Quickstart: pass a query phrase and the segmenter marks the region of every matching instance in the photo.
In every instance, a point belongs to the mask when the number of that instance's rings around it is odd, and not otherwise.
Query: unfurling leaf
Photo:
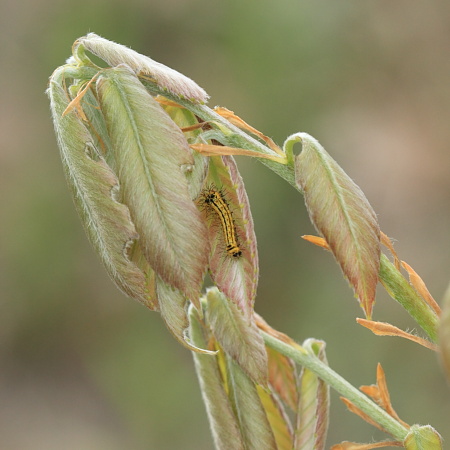
[[[208,98],[206,92],[193,81],[184,75],[129,48],[103,38],[93,33],[89,33],[87,36],[79,38],[74,45],[74,52],[79,51],[78,47],[82,46],[106,62],[113,67],[122,64],[126,64],[137,74],[152,77],[160,87],[181,98],[186,98],[198,103],[205,103]]]
[[[198,353],[215,354],[215,352],[206,349],[206,347],[199,347],[192,343],[188,331],[189,322],[187,312],[187,302],[185,297],[181,292],[159,279],[156,288],[160,306],[161,315],[168,329],[181,344],[190,350]]]
[[[221,374],[218,364],[217,357],[197,353],[193,353],[195,366],[207,412],[215,446],[219,450],[227,450],[231,449],[244,450],[244,445],[237,420],[230,403],[227,393],[224,380]],[[189,311],[190,325],[190,336],[193,344],[200,348],[207,348],[212,336],[205,326],[200,320],[198,312],[195,308],[190,307]]]
[[[222,156],[224,157],[211,157],[208,175],[205,181],[205,188],[213,187],[223,197],[227,210],[226,214],[231,215],[228,226],[234,227],[236,243],[241,253],[238,257],[234,257],[227,253],[227,245],[230,244],[227,239],[228,232],[215,212],[202,207],[207,220],[208,233],[211,250],[209,264],[212,279],[219,290],[238,306],[249,321],[253,313],[253,306],[256,293],[259,267],[255,233],[248,199],[241,176],[238,171],[235,161],[232,157]]]
[[[438,432],[433,428],[429,425],[423,426],[417,425],[413,425],[404,441],[404,445],[407,450],[442,450],[442,439]]]
[[[51,103],[51,109],[65,174],[79,215],[91,243],[99,255],[108,273],[119,288],[127,295],[139,301],[151,309],[157,308],[157,300],[152,290],[147,289],[149,281],[155,276],[147,263],[145,272],[130,260],[129,255],[134,242],[138,240],[139,236],[131,219],[128,207],[117,201],[120,194],[120,185],[117,176],[105,162],[100,151],[96,148],[89,132],[75,114],[62,115],[71,100],[62,86],[61,76],[63,71],[56,71],[50,81],[48,92]]]
[[[246,318],[235,304],[229,300],[216,287],[208,290],[206,297],[207,299],[207,318],[213,333],[222,348],[247,374],[253,381],[264,386],[267,385],[267,356],[263,339],[252,318],[250,320]]]
[[[258,385],[258,393],[274,436],[278,450],[293,450],[293,435],[292,426],[283,406],[278,398],[274,394]]]
[[[187,182],[183,167],[194,164],[193,156],[181,131],[142,85],[134,74],[124,66],[104,71],[97,82],[97,89],[99,101],[108,128],[113,156],[113,168],[119,175],[122,193],[122,202],[129,207],[132,219],[140,236],[140,243],[145,257],[157,274],[168,284],[176,288],[197,305],[199,300],[201,283],[206,267],[205,237],[206,231],[198,211],[190,196]]]
[[[329,386],[310,370],[305,367],[302,371],[299,382],[299,400],[297,414],[297,424],[295,432],[294,448],[297,450],[320,450],[325,448],[326,438],[329,420]],[[303,347],[309,350],[313,353],[323,362],[327,363],[325,352],[325,342],[313,339],[309,339],[303,343]]]
[[[296,183],[303,191],[306,205],[312,222],[325,239],[347,278],[353,287],[367,318],[371,318],[380,264],[380,231],[375,213],[361,190],[313,137],[303,133],[299,133],[289,137],[286,141],[285,148],[289,159],[294,142],[302,142],[302,152],[295,157],[294,163]]]
[[[182,131],[147,91],[130,68],[123,65],[112,69],[84,70],[71,61],[52,75],[48,92],[51,100],[51,107],[65,172],[80,216],[89,238],[110,275],[121,290],[153,309],[159,309],[169,329],[183,345],[195,351],[205,351],[192,345],[186,335],[188,324],[186,310],[188,299],[199,307],[200,289],[207,266],[208,252],[207,230],[194,201],[206,173],[205,162],[193,154]]]
[[[277,446],[276,441],[265,411],[258,394],[257,387],[254,383],[240,367],[235,363],[231,357],[226,357],[227,376],[230,399],[238,421],[245,445],[245,450],[277,450]]]

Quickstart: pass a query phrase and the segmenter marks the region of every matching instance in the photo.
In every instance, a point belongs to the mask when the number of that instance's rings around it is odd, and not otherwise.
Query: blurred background
[[[397,252],[423,277],[435,298],[440,302],[449,280],[450,230],[450,5],[449,1],[389,0],[368,1],[230,0],[80,0],[76,2],[48,0],[3,0],[0,5],[1,96],[0,209],[0,449],[101,449],[212,449],[212,442],[190,353],[175,342],[157,315],[125,297],[113,286],[87,241],[66,187],[45,93],[48,76],[70,56],[73,40],[91,31],[132,48],[191,77],[211,95],[210,105],[224,105],[281,144],[289,134],[302,130],[314,136],[362,188],[377,213],[383,231],[395,239]],[[329,364],[356,386],[374,383],[377,361],[385,368],[394,408],[409,423],[432,424],[449,441],[450,393],[435,354],[404,340],[376,337],[354,322],[364,315],[331,255],[301,240],[300,235],[314,233],[299,193],[258,162],[239,157],[238,161],[251,201],[260,253],[260,284],[255,308],[271,325],[301,342],[309,336],[326,340]],[[386,437],[347,411],[333,392],[328,445],[347,440],[365,442]],[[374,320],[388,321],[404,329],[416,329],[413,320],[379,288]]]

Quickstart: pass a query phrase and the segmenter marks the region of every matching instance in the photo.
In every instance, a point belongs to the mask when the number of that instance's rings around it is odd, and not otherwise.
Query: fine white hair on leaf
[[[188,99],[197,103],[206,103],[209,97],[205,91],[192,80],[184,75],[133,50],[125,46],[103,38],[92,32],[76,41],[75,46],[81,44],[88,50],[114,67],[121,64],[126,64],[137,74],[141,74],[151,76],[160,87],[179,97]]]

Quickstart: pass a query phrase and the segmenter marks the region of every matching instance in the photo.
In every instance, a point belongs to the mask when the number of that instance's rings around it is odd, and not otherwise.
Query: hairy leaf
[[[88,131],[74,112],[62,116],[69,103],[70,99],[57,78],[59,76],[56,72],[50,82],[48,92],[51,102],[51,108],[66,178],[72,193],[77,210],[89,239],[102,261],[108,273],[119,288],[126,294],[153,309],[157,308],[156,296],[151,297],[147,287],[147,282],[153,275],[150,267],[145,273],[129,260],[128,252],[139,236],[131,219],[128,208],[117,201],[120,190],[119,180],[100,155],[100,151],[96,148]]]
[[[293,435],[292,426],[283,406],[276,396],[269,391],[259,386],[258,387],[258,392],[272,430],[277,446],[277,450],[293,450]]]
[[[79,38],[74,45],[74,51],[81,44],[91,52],[105,61],[112,66],[117,66],[121,64],[126,64],[137,74],[150,76],[164,89],[177,96],[189,99],[198,103],[205,103],[208,98],[206,92],[193,81],[184,75],[133,50],[125,46],[103,38],[93,33],[89,33],[87,36]]]
[[[196,352],[214,355],[215,353],[204,348],[200,348],[191,343],[188,334],[189,328],[189,322],[187,312],[187,302],[183,294],[179,291],[166,283],[162,280],[158,278],[156,285],[156,290],[160,307],[161,315],[168,329],[181,344],[190,350]]]
[[[325,239],[347,278],[353,287],[367,318],[371,318],[380,264],[380,230],[375,213],[361,190],[313,137],[303,133],[299,133],[288,138],[285,145],[289,150],[295,142],[302,141],[302,151],[295,159],[295,171],[296,183],[303,191],[306,205],[312,222]]]
[[[219,450],[227,450],[231,449],[244,450],[244,445],[237,420],[232,409],[224,384],[218,364],[217,357],[208,355],[204,355],[197,353],[193,353],[196,371],[198,377],[203,399],[205,404],[214,441],[215,447]],[[199,317],[198,311],[191,306],[189,309],[190,327],[190,336],[194,345],[201,348],[207,348],[212,337]]]
[[[258,394],[257,389],[254,383],[238,365],[234,361],[231,357],[227,357],[227,375],[229,394],[234,411],[237,418],[244,441],[246,450],[277,450],[276,442],[265,411]]]
[[[186,176],[189,182],[189,187],[192,200],[193,199],[197,199],[199,195],[208,170],[209,159],[193,151],[194,165],[186,167]],[[175,106],[168,105],[163,105],[164,110],[168,113],[171,118],[181,129],[198,124],[198,121],[195,115],[187,109]],[[200,134],[200,130],[196,129],[191,131],[182,131],[185,137],[189,143],[196,140],[197,136]]]
[[[442,439],[438,432],[429,425],[422,426],[418,425],[413,425],[410,430],[404,442],[404,445],[407,450],[443,450]]]
[[[294,448],[300,450],[320,450],[325,448],[326,438],[329,420],[329,386],[308,369],[304,368],[301,375],[299,383],[299,401],[297,415],[297,427],[295,431],[295,435]],[[325,342],[309,339],[302,346],[317,354],[316,355],[321,361],[326,363],[325,348]]]
[[[184,170],[187,165],[193,165],[193,157],[182,132],[145,89],[133,73],[123,66],[105,71],[97,83],[99,102],[107,124],[115,163],[114,169],[120,179],[123,195],[123,202],[127,204],[134,222],[139,233],[144,255],[154,270],[165,282],[181,291],[192,301],[198,305],[200,287],[206,267],[206,231],[199,213],[189,194],[188,186]]]
[[[207,296],[207,318],[213,333],[220,345],[256,383],[263,385],[267,385],[267,356],[263,339],[253,320],[246,319],[236,305],[230,301],[216,288],[208,289]]]
[[[386,255],[382,254],[379,274],[381,283],[389,295],[401,305],[427,334],[433,342],[437,342],[438,336],[439,318],[435,312],[423,299],[408,282],[401,273],[389,260]]]
[[[249,319],[253,313],[253,308],[257,285],[259,268],[255,233],[248,199],[243,182],[233,158],[229,156],[211,157],[208,176],[205,182],[206,186],[212,185],[222,192],[229,209],[232,214],[238,241],[242,254],[238,259],[227,254],[224,232],[219,221],[213,212],[204,211],[207,217],[209,239],[211,250],[209,265],[212,279],[218,288],[241,309],[245,316]]]

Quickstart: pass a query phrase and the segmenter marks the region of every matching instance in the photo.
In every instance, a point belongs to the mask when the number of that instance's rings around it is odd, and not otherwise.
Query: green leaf
[[[258,394],[257,389],[254,383],[238,365],[234,361],[231,357],[227,357],[227,377],[229,394],[234,411],[237,418],[244,441],[246,450],[277,450],[276,442],[265,411]]]
[[[188,334],[189,328],[189,322],[187,312],[187,301],[183,294],[179,291],[166,283],[159,278],[156,283],[156,290],[160,307],[161,315],[168,329],[181,344],[190,350],[195,352],[213,355],[216,353],[207,349],[198,347],[190,341]]]
[[[396,267],[389,260],[386,255],[382,254],[379,274],[380,280],[387,293],[403,307],[414,319],[417,323],[428,335],[433,342],[437,342],[438,336],[439,319],[434,311],[415,290]]]
[[[193,353],[196,371],[199,381],[203,399],[205,404],[214,441],[215,447],[220,450],[227,450],[231,449],[244,450],[244,445],[237,420],[232,409],[225,387],[224,381],[219,368],[217,357],[197,353]],[[197,310],[191,306],[189,309],[190,327],[190,336],[194,345],[201,348],[207,348],[212,338],[210,332],[206,329],[205,324],[201,321]]]
[[[289,137],[285,144],[285,150],[289,156],[292,151],[292,147],[295,142],[302,142],[302,152],[295,157],[294,167],[295,171],[296,183],[303,191],[306,205],[312,222],[325,239],[347,278],[353,287],[367,318],[371,317],[379,271],[380,261],[380,231],[375,213],[361,190],[348,176],[315,139],[304,133],[299,133]]]
[[[207,219],[208,232],[211,249],[209,264],[212,280],[219,289],[223,293],[239,307],[248,320],[252,315],[257,286],[259,269],[257,249],[252,217],[248,199],[242,179],[238,171],[234,158],[229,156],[210,157],[209,173],[205,181],[206,186],[212,185],[223,193],[225,200],[232,215],[240,248],[242,252],[242,256],[235,258],[227,254],[224,232],[219,221],[213,212],[203,211]]]
[[[407,450],[439,450],[443,449],[442,444],[442,439],[438,432],[429,425],[423,426],[417,425],[413,425],[410,429],[409,433],[404,441],[404,445]]]
[[[450,284],[446,292],[444,297],[439,329],[439,350],[442,363],[445,372],[449,381],[450,381]]]
[[[257,383],[263,385],[267,385],[267,356],[263,339],[253,320],[246,319],[236,305],[230,301],[216,288],[212,288],[207,291],[207,309],[206,313],[208,322],[216,339],[225,352],[232,357],[241,368]]]
[[[111,144],[106,124],[100,106],[92,89],[88,89],[83,96],[82,108],[87,120],[83,122],[86,127],[89,131],[96,146],[101,152],[102,157],[105,158],[106,163],[111,167],[115,165],[113,160],[114,154],[111,150]],[[70,87],[76,97],[81,86],[74,85]]]
[[[51,103],[51,109],[65,174],[79,215],[89,239],[102,261],[108,273],[119,288],[127,295],[139,301],[151,309],[157,308],[156,296],[151,297],[147,287],[148,280],[154,275],[149,267],[145,273],[129,260],[129,251],[139,236],[131,219],[128,208],[116,200],[120,195],[119,181],[94,144],[91,135],[75,113],[63,114],[71,100],[62,86],[61,71],[56,71],[50,81],[48,92]]]
[[[126,64],[137,74],[141,76],[146,75],[154,79],[159,86],[173,94],[182,98],[186,98],[198,103],[205,103],[208,99],[206,92],[193,81],[184,75],[129,48],[103,38],[93,33],[89,33],[87,36],[79,38],[74,44],[74,53],[76,57],[80,45],[84,47],[88,50],[114,67],[122,64]]]
[[[320,450],[325,448],[326,438],[329,421],[329,386],[310,370],[304,367],[299,382],[299,399],[297,415],[297,426],[295,432],[294,448],[297,450]],[[303,347],[309,350],[317,356],[322,362],[327,363],[325,352],[325,342],[313,339],[309,339],[303,343]]]
[[[283,406],[276,396],[270,391],[258,386],[257,389],[273,433],[277,446],[277,450],[293,450],[293,436],[292,427],[288,416],[285,411]]]
[[[139,235],[144,254],[153,269],[165,282],[184,293],[191,301],[198,305],[200,289],[207,262],[207,253],[206,230],[198,210],[190,197],[188,185],[185,174],[185,168],[194,162],[192,154],[181,131],[145,89],[134,74],[124,66],[103,71],[97,82],[97,89],[99,101],[108,128],[115,165],[114,170],[118,175],[123,195],[122,201],[128,206]]]
[[[195,199],[198,198],[208,171],[209,158],[201,155],[197,152],[193,152],[194,162],[194,166],[188,166],[186,172],[186,176],[189,182],[189,186],[191,197]],[[180,128],[189,127],[198,124],[198,120],[194,114],[187,109],[183,107],[162,105],[164,110],[167,112],[170,117]],[[201,130],[192,130],[187,132],[185,130],[183,133],[188,142],[191,143],[196,142]]]

